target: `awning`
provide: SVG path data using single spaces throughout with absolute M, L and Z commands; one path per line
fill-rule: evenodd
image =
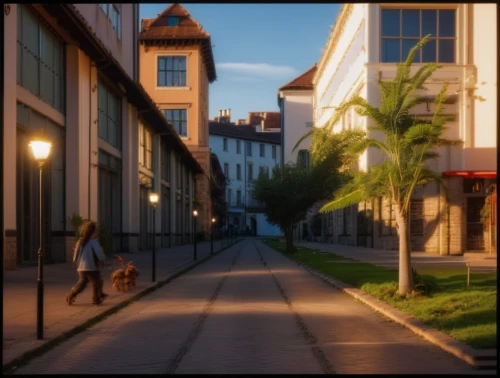
M 442 173 L 442 178 L 451 177 L 476 178 L 491 179 L 496 179 L 497 177 L 497 171 L 480 171 L 466 170 L 462 170 L 460 171 L 446 171 Z

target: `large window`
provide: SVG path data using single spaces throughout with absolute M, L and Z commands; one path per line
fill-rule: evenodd
M 228 140 L 227 138 L 223 138 L 223 149 L 224 151 L 228 151 Z
M 261 143 L 260 146 L 260 157 L 265 157 L 265 144 Z
M 226 179 L 229 179 L 229 163 L 224 163 L 224 174 Z
M 254 164 L 250 163 L 248 165 L 248 181 L 252 181 L 253 179 L 253 165 Z
M 251 142 L 247 142 L 247 156 L 252 156 L 252 146 Z
M 162 56 L 158 58 L 158 69 L 157 86 L 168 87 L 186 86 L 186 56 Z
M 187 137 L 187 109 L 167 109 L 164 111 L 168 122 L 174 127 L 179 136 Z
M 152 148 L 153 144 L 152 139 L 152 134 L 150 130 L 141 123 L 140 122 L 139 129 L 139 164 L 144 167 L 151 170 L 153 169 L 153 158 L 152 160 L 153 153 Z
M 400 62 L 406 59 L 411 48 L 423 37 L 430 34 L 431 36 L 429 40 L 421 51 L 417 52 L 414 62 L 430 62 L 451 63 L 455 63 L 456 37 L 456 11 L 453 9 L 382 9 L 381 14 L 381 62 Z
M 241 165 L 239 164 L 237 164 L 236 168 L 236 172 L 237 180 L 241 180 Z
M 276 159 L 276 146 L 273 145 L 272 148 L 272 159 Z
M 308 150 L 304 149 L 298 151 L 297 160 L 297 165 L 300 166 L 307 168 L 311 167 L 310 166 L 310 154 Z
M 98 107 L 99 137 L 106 142 L 120 150 L 121 150 L 121 99 L 114 94 L 99 80 L 98 93 Z
M 17 74 L 17 84 L 21 86 L 60 112 L 64 114 L 65 84 L 65 72 L 64 57 L 65 51 L 63 42 L 57 37 L 49 29 L 42 25 L 36 16 L 24 5 L 19 5 L 18 9 L 17 38 L 17 61 L 18 65 Z
M 236 152 L 237 154 L 241 154 L 241 144 L 239 140 L 237 140 L 236 143 Z
M 100 7 L 103 12 L 107 15 L 110 22 L 111 22 L 112 28 L 116 31 L 118 39 L 121 39 L 121 18 L 119 4 L 99 4 Z

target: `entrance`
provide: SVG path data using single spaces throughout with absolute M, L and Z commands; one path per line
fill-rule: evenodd
M 481 220 L 481 211 L 485 203 L 485 197 L 468 197 L 467 200 L 467 227 L 466 250 L 469 251 L 481 251 L 485 250 L 484 235 L 484 226 Z

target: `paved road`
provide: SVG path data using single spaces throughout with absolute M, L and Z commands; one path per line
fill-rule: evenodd
M 409 330 L 384 318 L 348 295 L 332 287 L 258 241 L 247 240 L 237 244 L 163 287 L 72 338 L 18 370 L 15 374 L 88 374 L 231 373 L 235 374 L 254 373 L 286 373 L 391 374 L 478 374 L 477 370 L 419 337 Z

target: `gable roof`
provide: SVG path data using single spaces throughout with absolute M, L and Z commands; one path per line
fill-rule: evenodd
M 313 81 L 314 75 L 317 69 L 317 64 L 314 64 L 311 68 L 280 88 L 279 89 L 280 91 L 287 90 L 313 90 Z
M 168 45 L 173 44 L 198 43 L 201 45 L 203 59 L 206 66 L 210 83 L 216 80 L 216 74 L 210 34 L 204 30 L 200 24 L 190 16 L 189 12 L 181 4 L 175 3 L 164 10 L 157 18 L 151 19 L 141 19 L 141 31 L 139 35 L 139 40 L 141 44 L 164 44 L 168 41 Z M 174 16 L 179 18 L 177 26 L 168 26 L 168 16 Z

